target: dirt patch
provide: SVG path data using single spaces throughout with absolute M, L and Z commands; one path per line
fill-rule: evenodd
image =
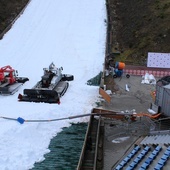
M 114 80 L 112 75 L 108 75 L 110 76 L 105 76 L 104 81 L 106 85 L 106 90 L 112 90 L 110 91 L 114 92 L 119 90 L 119 88 L 116 84 Z
M 109 53 L 120 52 L 120 54 L 117 58 L 118 61 L 124 61 L 128 64 L 132 64 L 145 65 L 148 52 L 157 52 L 168 53 L 170 50 L 170 16 L 169 18 L 170 12 L 170 1 L 168 0 L 160 1 L 162 0 L 138 0 L 140 1 L 133 0 L 129 1 L 125 0 L 108 0 L 108 6 L 110 23 L 110 48 Z
M 0 2 L 0 34 L 3 33 L 3 32 L 13 21 L 26 5 L 27 4 L 29 0 L 12 0 L 8 1 L 2 0 Z

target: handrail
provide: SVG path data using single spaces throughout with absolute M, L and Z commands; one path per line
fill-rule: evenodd
M 88 136 L 90 129 L 91 124 L 93 116 L 92 114 L 90 117 L 90 118 L 86 132 L 85 137 L 85 139 L 83 144 L 82 149 L 79 160 L 77 168 L 77 170 L 80 170 L 82 166 L 82 161 L 84 160 L 84 156 L 86 144 Z
M 100 132 L 101 118 L 101 114 L 99 117 L 97 130 L 97 134 L 96 141 L 95 152 L 94 165 L 93 170 L 96 170 L 97 160 L 98 152 L 98 148 L 99 140 Z

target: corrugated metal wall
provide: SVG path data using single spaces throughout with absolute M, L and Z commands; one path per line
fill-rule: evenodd
M 164 91 L 163 89 L 163 93 L 162 108 L 162 112 L 164 112 L 166 116 L 170 116 L 170 84 L 168 85 L 163 87 Z
M 170 84 L 165 86 L 161 86 L 160 82 L 158 82 L 156 88 L 156 98 L 155 103 L 157 106 L 161 106 L 161 112 L 165 114 L 164 115 L 168 116 L 169 118 L 170 116 Z
M 155 104 L 158 106 L 162 106 L 163 97 L 163 93 L 164 89 L 160 82 L 158 82 L 156 86 L 156 95 Z

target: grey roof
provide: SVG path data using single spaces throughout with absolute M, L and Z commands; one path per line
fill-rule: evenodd
M 168 134 L 166 135 L 156 135 L 146 136 L 141 142 L 141 144 L 152 144 L 150 145 L 155 144 L 170 144 L 170 135 Z

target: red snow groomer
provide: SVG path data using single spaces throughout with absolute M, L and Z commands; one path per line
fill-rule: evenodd
M 25 82 L 29 80 L 28 78 L 24 77 L 18 77 L 18 71 L 13 69 L 11 66 L 7 65 L 8 66 L 5 66 L 1 68 L 0 69 L 0 94 L 4 95 L 8 95 L 13 94 L 17 91 L 19 87 L 25 83 Z
M 21 94 L 18 95 L 18 101 L 35 102 L 54 103 L 59 104 L 60 102 L 60 97 L 64 95 L 69 85 L 68 81 L 72 81 L 74 78 L 74 76 L 72 75 L 66 74 L 62 74 L 63 67 L 58 68 L 53 64 L 55 63 L 51 63 L 49 66 L 49 68 L 44 68 L 44 73 L 42 77 L 41 75 L 41 80 L 37 82 L 35 86 L 30 89 L 24 89 L 23 95 Z

